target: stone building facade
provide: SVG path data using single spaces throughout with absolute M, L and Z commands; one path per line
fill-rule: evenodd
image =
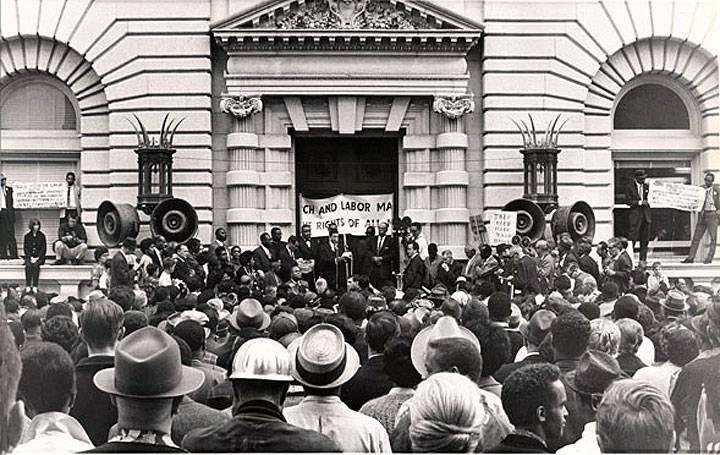
M 570 1 L 490 0 L 423 1 L 417 0 L 163 0 L 27 0 L 2 2 L 0 54 L 0 167 L 12 181 L 61 181 L 67 170 L 76 170 L 83 190 L 83 217 L 93 245 L 100 244 L 94 226 L 100 201 L 136 202 L 135 134 L 127 118 L 136 113 L 152 131 L 158 131 L 164 114 L 186 118 L 176 137 L 174 195 L 187 200 L 198 210 L 200 239 L 209 243 L 214 227 L 227 226 L 232 243 L 252 248 L 259 234 L 276 225 L 294 233 L 299 219 L 296 209 L 299 192 L 352 185 L 396 193 L 397 214 L 423 223 L 427 238 L 459 254 L 472 237 L 468 219 L 522 196 L 521 136 L 511 121 L 531 114 L 540 131 L 559 114 L 567 121 L 559 142 L 559 197 L 561 206 L 583 199 L 595 209 L 598 241 L 623 230 L 623 185 L 632 169 L 645 167 L 651 176 L 699 184 L 705 170 L 720 171 L 718 105 L 720 31 L 717 3 L 710 0 L 691 1 L 580 0 Z M 669 252 L 687 246 L 694 219 L 658 210 L 656 237 Z M 25 211 L 15 226 L 21 239 L 26 218 L 40 215 L 50 233 L 58 216 L 50 211 Z M 323 143 L 338 144 L 338 155 L 319 153 Z M 351 149 L 377 149 L 370 162 Z M 347 167 L 340 173 L 332 163 L 345 155 Z M 143 217 L 143 237 L 149 230 Z

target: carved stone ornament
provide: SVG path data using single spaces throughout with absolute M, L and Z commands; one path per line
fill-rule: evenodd
M 261 28 L 270 26 L 282 29 L 357 29 L 406 30 L 429 29 L 433 28 L 431 24 L 427 19 L 398 8 L 389 2 L 381 0 L 314 0 L 316 1 L 303 3 L 300 8 L 278 18 L 272 23 L 261 24 Z
M 263 108 L 263 104 L 260 97 L 247 97 L 243 95 L 238 95 L 240 96 L 226 97 L 222 98 L 220 102 L 220 108 L 222 112 L 230 114 L 237 118 L 242 119 L 254 114 L 261 112 Z
M 474 112 L 475 104 L 473 99 L 473 95 L 463 95 L 461 96 L 435 97 L 433 104 L 433 110 L 438 113 L 450 119 L 456 119 L 461 117 L 466 114 Z

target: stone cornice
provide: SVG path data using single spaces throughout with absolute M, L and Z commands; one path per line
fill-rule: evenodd
M 219 29 L 213 32 L 217 42 L 229 52 L 266 51 L 325 51 L 412 52 L 466 53 L 480 40 L 480 32 L 448 29 L 450 30 L 334 30 L 312 29 Z

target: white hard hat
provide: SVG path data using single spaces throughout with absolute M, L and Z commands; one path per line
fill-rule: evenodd
M 290 355 L 284 346 L 278 342 L 267 338 L 255 338 L 244 343 L 238 350 L 234 357 L 230 379 L 246 379 L 285 382 L 292 382 L 293 378 L 290 373 L 291 367 Z

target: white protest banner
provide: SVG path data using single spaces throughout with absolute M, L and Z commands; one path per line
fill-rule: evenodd
M 705 198 L 705 190 L 701 187 L 672 182 L 661 180 L 650 180 L 649 185 L 648 202 L 652 208 L 670 208 L 685 211 L 698 211 L 702 209 Z
M 496 212 L 489 212 L 488 239 L 488 243 L 491 245 L 497 245 L 502 243 L 511 244 L 512 237 L 516 235 L 517 226 L 517 212 L 503 211 L 498 211 Z
M 64 182 L 50 183 L 51 182 L 28 183 L 15 182 L 13 185 L 14 193 L 14 207 L 17 209 L 49 209 L 60 208 L 64 206 L 66 197 L 65 191 L 66 187 Z
M 368 226 L 376 226 L 381 222 L 387 222 L 390 226 L 393 218 L 393 194 L 369 195 L 357 195 L 342 194 L 322 199 L 314 199 L 304 198 L 301 194 L 299 199 L 300 207 L 300 223 L 311 225 L 311 237 L 328 237 L 327 227 L 333 222 L 337 225 L 339 233 L 361 236 L 365 236 L 365 231 Z

